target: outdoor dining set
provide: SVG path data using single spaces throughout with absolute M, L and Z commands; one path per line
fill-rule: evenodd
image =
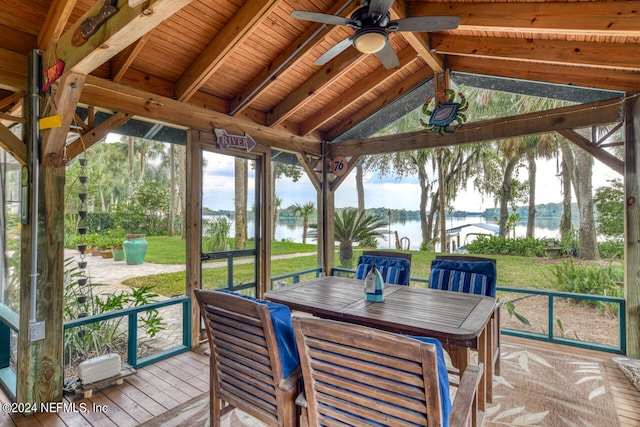
M 210 395 L 211 425 L 216 427 L 227 413 L 236 408 L 270 426 L 334 426 L 476 426 L 481 425 L 487 401 L 492 402 L 493 373 L 499 374 L 499 309 L 496 303 L 496 260 L 473 257 L 438 257 L 432 263 L 428 288 L 409 286 L 411 256 L 398 252 L 364 252 L 359 259 L 355 278 L 327 276 L 274 289 L 259 299 L 227 290 L 196 290 L 210 345 Z M 378 270 L 385 279 L 382 302 L 371 302 L 364 299 L 363 280 L 372 269 Z

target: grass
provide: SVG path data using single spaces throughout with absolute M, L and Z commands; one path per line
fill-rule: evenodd
M 554 264 L 563 260 L 549 260 L 542 258 L 497 255 L 492 257 L 497 260 L 498 274 L 498 286 L 520 288 L 555 289 L 551 272 Z M 160 264 L 185 264 L 185 242 L 179 237 L 148 236 L 147 239 L 149 243 L 145 261 Z M 154 286 L 155 291 L 166 296 L 184 295 L 186 283 L 186 272 L 178 272 L 139 277 L 125 281 L 127 285 L 138 287 L 148 284 Z M 272 276 L 290 273 L 318 266 L 316 255 L 272 260 Z M 431 252 L 412 251 L 411 277 L 428 278 L 430 265 L 436 254 Z M 203 268 L 202 286 L 208 288 L 226 287 L 227 266 L 218 268 Z M 300 253 L 312 253 L 316 251 L 316 245 L 285 242 L 272 242 L 272 255 Z M 254 280 L 253 264 L 236 264 L 234 268 L 234 280 L 237 284 Z M 355 247 L 354 258 L 358 257 L 361 251 Z

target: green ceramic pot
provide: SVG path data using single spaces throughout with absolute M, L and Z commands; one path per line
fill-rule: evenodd
M 125 260 L 127 265 L 138 265 L 143 263 L 146 254 L 148 243 L 145 239 L 145 234 L 127 234 L 127 240 L 123 243 L 124 255 Z

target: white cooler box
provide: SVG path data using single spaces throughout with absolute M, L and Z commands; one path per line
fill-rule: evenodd
M 90 384 L 120 375 L 122 367 L 121 359 L 120 355 L 113 353 L 92 358 L 79 364 L 78 373 L 80 379 L 83 384 Z

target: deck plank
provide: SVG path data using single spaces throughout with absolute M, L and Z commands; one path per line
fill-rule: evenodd
M 83 402 L 92 408 L 93 403 L 107 405 L 108 413 L 102 414 L 91 411 L 85 414 L 66 412 L 31 415 L 27 417 L 16 414 L 9 416 L 5 414 L 0 415 L 0 427 L 64 427 L 114 427 L 135 426 L 165 413 L 196 396 L 208 391 L 209 358 L 201 353 L 207 346 L 202 346 L 195 352 L 188 352 L 140 369 L 133 375 L 127 377 L 122 385 L 109 385 L 96 390 L 91 399 L 84 399 L 81 395 L 65 396 L 65 402 L 74 402 L 78 405 Z M 621 427 L 640 427 L 640 393 L 631 383 L 611 359 L 611 354 L 509 336 L 502 336 L 503 342 L 540 350 L 560 352 L 598 359 L 603 363 Z M 8 398 L 0 390 L 0 402 L 8 402 Z

